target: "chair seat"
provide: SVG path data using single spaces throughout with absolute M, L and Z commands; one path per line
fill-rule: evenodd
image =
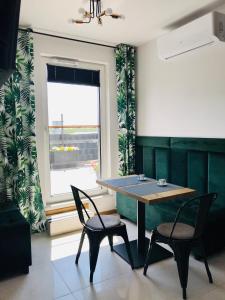
M 116 226 L 120 224 L 120 217 L 117 215 L 101 215 L 102 220 L 106 228 L 110 228 Z M 101 224 L 99 217 L 97 216 L 95 216 L 86 221 L 88 222 L 85 224 L 94 229 L 103 229 L 102 222 Z
M 172 238 L 177 239 L 192 239 L 194 235 L 195 229 L 195 228 L 187 224 L 181 223 L 177 223 L 174 230 L 172 237 Z M 161 224 L 157 227 L 157 231 L 163 236 L 167 237 L 171 237 L 170 236 L 174 223 L 164 223 L 162 224 Z

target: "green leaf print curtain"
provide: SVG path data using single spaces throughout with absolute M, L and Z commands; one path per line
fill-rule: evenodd
M 16 70 L 5 84 L 0 90 L 0 202 L 8 201 L 12 201 L 19 206 L 21 212 L 29 222 L 33 232 L 45 230 L 45 220 L 44 209 L 41 192 L 37 164 L 37 157 L 35 137 L 35 105 L 33 75 L 33 38 L 30 32 L 19 31 L 18 37 L 16 63 Z
M 135 147 L 136 125 L 136 105 L 135 82 L 135 47 L 123 44 L 119 44 L 115 50 L 116 58 L 116 66 L 117 88 L 117 98 L 118 112 L 119 132 L 119 174 L 122 175 L 127 175 L 135 173 Z

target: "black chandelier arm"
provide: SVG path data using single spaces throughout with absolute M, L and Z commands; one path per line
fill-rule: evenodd
M 95 16 L 95 2 L 94 4 L 95 1 L 94 0 L 90 0 L 90 10 L 91 18 L 94 18 Z
M 99 16 L 101 13 L 101 1 L 99 0 L 97 0 L 96 9 L 96 16 Z
M 87 24 L 91 23 L 91 19 L 92 19 L 90 16 L 88 21 L 84 21 L 81 23 L 86 24 Z

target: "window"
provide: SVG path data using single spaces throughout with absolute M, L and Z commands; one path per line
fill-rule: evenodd
M 54 83 L 48 82 L 48 113 L 49 143 L 50 174 L 51 196 L 70 192 L 70 184 L 74 184 L 84 190 L 91 190 L 97 188 L 96 180 L 100 173 L 100 135 L 99 112 L 99 87 L 83 86 L 75 84 L 70 84 Z
M 47 144 L 45 148 L 47 160 L 47 164 L 45 167 L 45 187 L 44 191 L 47 197 L 47 202 L 54 202 L 72 199 L 70 184 L 77 186 L 91 194 L 98 194 L 102 192 L 101 188 L 96 184 L 96 179 L 104 174 L 104 168 L 102 165 L 102 152 L 105 152 L 105 144 L 101 128 L 104 121 L 104 116 L 102 116 L 102 109 L 104 112 L 104 104 L 100 97 L 101 93 L 100 80 L 104 69 L 100 66 L 93 69 L 79 68 L 55 66 L 47 64 L 48 77 L 47 82 L 47 99 L 46 104 L 47 114 Z

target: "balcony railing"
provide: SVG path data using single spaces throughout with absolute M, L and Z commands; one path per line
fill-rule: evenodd
M 48 125 L 49 129 L 50 149 L 50 162 L 51 170 L 77 168 L 89 165 L 91 165 L 97 168 L 99 164 L 99 133 L 100 125 Z
M 100 128 L 100 125 L 49 125 L 48 128 L 58 128 L 56 129 L 60 128 L 64 128 L 62 129 L 67 128 Z

